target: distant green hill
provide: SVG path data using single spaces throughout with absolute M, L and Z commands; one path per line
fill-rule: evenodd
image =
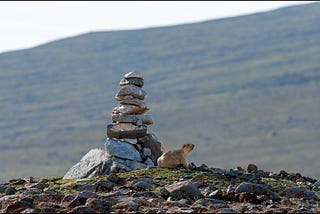
M 319 165 L 320 131 L 320 2 L 279 9 L 274 11 L 243 16 L 175 26 L 126 31 L 94 32 L 59 40 L 29 49 L 0 54 L 0 109 L 1 114 L 0 127 L 0 179 L 22 176 L 62 175 L 90 149 L 104 146 L 106 124 L 111 122 L 110 111 L 118 104 L 113 98 L 119 88 L 119 82 L 123 74 L 133 70 L 140 71 L 144 76 L 147 95 L 145 100 L 155 123 L 148 129 L 157 136 L 167 150 L 179 147 L 183 143 L 193 143 L 197 146 L 188 159 L 196 164 L 205 163 L 211 166 L 228 168 L 238 164 L 243 167 L 252 162 L 265 170 L 275 171 L 282 169 L 294 172 L 300 172 L 307 176 L 320 177 Z

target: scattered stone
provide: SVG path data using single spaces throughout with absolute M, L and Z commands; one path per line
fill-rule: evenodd
M 235 193 L 239 193 L 243 192 L 256 194 L 257 195 L 263 195 L 269 199 L 273 200 L 274 201 L 280 201 L 281 198 L 276 194 L 270 190 L 263 186 L 259 184 L 257 184 L 244 182 L 237 186 L 236 190 L 235 188 Z
M 9 183 L 13 185 L 21 185 L 26 183 L 27 181 L 23 179 L 17 178 L 19 179 L 13 179 L 9 180 Z
M 259 182 L 261 178 L 258 174 L 254 173 L 244 173 L 244 174 L 240 176 L 240 178 L 249 182 L 253 183 L 257 183 Z
M 134 198 L 130 197 L 126 198 L 121 199 L 121 201 L 114 205 L 113 208 L 115 211 L 120 210 L 127 212 L 137 211 L 140 206 L 134 201 Z
M 202 174 L 198 174 L 194 176 L 191 180 L 191 183 L 192 181 L 195 185 L 195 186 L 199 188 L 200 187 L 204 185 L 204 175 Z
M 85 206 L 87 206 L 91 208 L 96 212 L 94 213 L 107 213 L 111 212 L 112 208 L 112 204 L 108 202 L 105 200 L 103 200 L 95 198 L 88 198 L 86 202 Z
M 44 189 L 48 187 L 50 185 L 46 183 L 49 181 L 47 179 L 43 179 L 37 183 L 30 184 L 25 187 L 30 188 L 34 188 L 43 190 Z
M 209 197 L 213 199 L 222 199 L 223 193 L 221 190 L 217 190 L 213 191 L 213 192 L 209 194 Z
M 38 209 L 36 209 L 28 208 L 24 210 L 20 213 L 24 213 L 35 214 L 41 213 L 42 212 Z
M 175 183 L 166 187 L 166 188 L 170 194 L 170 199 L 176 201 L 182 199 L 187 199 L 196 200 L 203 197 L 200 191 L 199 190 L 192 182 L 188 181 L 183 181 L 181 182 Z
M 78 194 L 67 206 L 70 208 L 72 208 L 80 206 L 85 204 L 87 199 L 87 198 L 79 196 Z
M 138 197 L 153 198 L 159 198 L 157 194 L 155 192 L 151 191 L 147 191 L 143 192 L 136 192 L 132 194 L 132 197 Z
M 14 195 L 15 194 L 17 190 L 13 187 L 7 187 L 4 192 L 5 192 L 5 195 Z
M 283 193 L 286 196 L 290 198 L 301 198 L 307 200 L 319 200 L 319 198 L 316 194 L 315 192 L 307 190 L 307 189 L 299 187 L 292 187 L 285 189 Z
M 95 183 L 96 187 L 96 191 L 109 192 L 113 190 L 113 189 L 116 185 L 116 184 L 107 179 L 108 180 L 101 180 L 103 179 L 100 180 Z
M 249 164 L 247 167 L 247 172 L 252 173 L 257 173 L 258 169 L 258 167 L 254 164 Z
M 67 213 L 70 214 L 78 214 L 78 213 L 80 214 L 89 213 L 87 214 L 92 213 L 92 214 L 96 213 L 96 211 L 90 207 L 85 205 L 82 205 L 75 207 L 69 212 Z
M 150 183 L 143 181 L 140 181 L 136 182 L 136 183 L 132 185 L 132 188 L 139 191 L 144 191 L 149 189 L 153 189 L 153 185 L 150 184 Z

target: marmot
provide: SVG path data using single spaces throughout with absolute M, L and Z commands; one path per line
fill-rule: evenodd
M 182 148 L 180 149 L 169 151 L 166 152 L 160 156 L 157 160 L 158 167 L 167 168 L 175 168 L 181 165 L 185 168 L 187 169 L 188 167 L 186 160 L 187 155 L 193 150 L 194 146 L 194 144 L 183 144 Z

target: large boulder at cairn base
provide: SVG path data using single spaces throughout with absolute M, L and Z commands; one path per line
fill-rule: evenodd
M 104 161 L 107 159 L 107 155 L 103 149 L 100 149 L 96 148 L 98 149 L 93 149 L 91 150 L 84 156 L 82 158 L 78 163 L 71 168 L 69 170 L 65 175 L 64 177 L 65 179 L 74 178 L 89 178 L 97 175 L 99 170 L 102 166 Z
M 108 138 L 106 142 L 106 149 L 98 149 L 100 148 L 90 150 L 79 162 L 69 169 L 67 173 L 65 174 L 64 179 L 73 179 L 90 178 L 96 176 L 100 176 L 111 173 L 116 172 L 126 172 L 138 169 L 148 168 L 146 167 L 150 166 L 154 166 L 154 162 L 150 158 L 142 159 L 140 154 L 138 150 L 131 143 L 124 141 L 110 139 Z

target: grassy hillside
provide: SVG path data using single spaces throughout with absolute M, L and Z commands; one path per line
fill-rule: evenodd
M 148 132 L 154 132 L 167 150 L 179 147 L 183 143 L 193 143 L 197 146 L 188 159 L 195 163 L 205 163 L 211 166 L 227 168 L 236 164 L 243 166 L 253 162 L 265 169 L 274 171 L 282 169 L 295 172 L 300 172 L 308 176 L 320 176 L 318 168 L 320 135 L 320 24 L 320 2 L 239 17 L 175 26 L 126 31 L 94 32 L 52 42 L 34 48 L 0 54 L 0 158 L 1 168 L 0 180 L 20 176 L 62 175 L 90 149 L 104 146 L 106 124 L 111 122 L 109 113 L 118 103 L 113 99 L 123 74 L 133 70 L 141 71 L 145 79 L 146 101 L 154 121 Z

